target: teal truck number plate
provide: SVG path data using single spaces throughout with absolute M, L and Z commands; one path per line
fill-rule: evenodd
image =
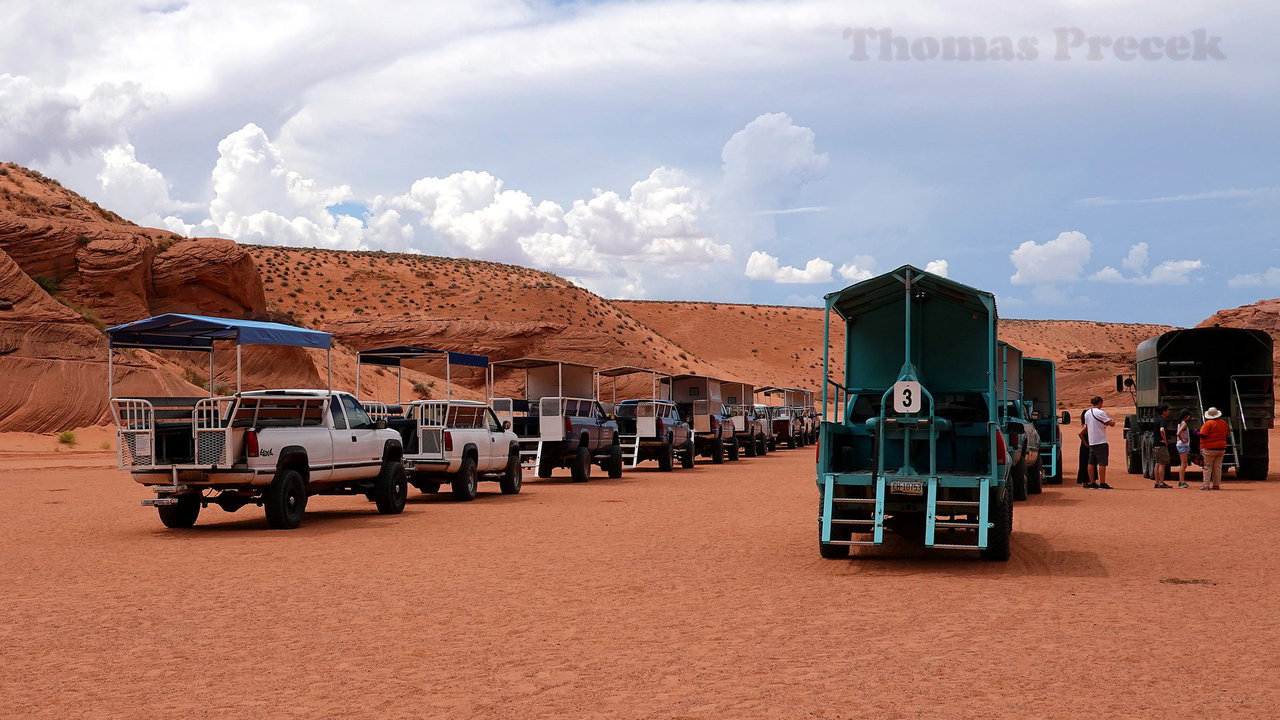
M 924 490 L 924 484 L 920 481 L 891 481 L 889 489 L 891 493 L 907 495 L 922 495 Z

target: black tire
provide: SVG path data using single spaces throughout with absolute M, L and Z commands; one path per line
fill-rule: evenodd
M 1010 538 L 1012 531 L 1013 505 L 1008 488 L 997 487 L 992 490 L 990 503 L 992 527 L 988 530 L 988 540 L 987 547 L 980 550 L 980 556 L 983 561 L 1005 562 L 1010 558 Z
M 695 452 L 695 442 L 691 437 L 687 442 L 681 460 L 681 465 L 682 469 L 690 469 L 694 468 L 696 463 Z
M 612 479 L 618 479 L 622 477 L 623 471 L 623 456 L 622 449 L 620 445 L 615 444 L 610 446 L 607 464 L 607 469 L 608 477 Z
M 725 445 L 722 439 L 717 438 L 713 441 L 710 455 L 712 464 L 722 464 L 725 460 L 725 456 L 726 450 Z
M 545 455 L 540 458 L 538 465 L 537 476 L 541 479 L 546 479 L 551 478 L 555 467 L 554 460 L 550 457 Z
M 509 455 L 508 463 L 499 482 L 500 490 L 502 494 L 509 495 L 518 494 L 522 486 L 522 471 L 520 454 L 518 450 L 512 450 Z
M 460 469 L 451 483 L 453 499 L 464 502 L 474 500 L 478 491 L 478 481 L 477 460 L 472 456 L 464 456 Z
M 401 513 L 405 507 L 408 491 L 408 484 L 404 467 L 400 461 L 392 461 L 384 463 L 382 470 L 374 482 L 374 490 L 371 496 L 380 514 L 392 515 Z
M 754 438 L 749 438 L 745 445 L 742 446 L 743 453 L 747 457 L 756 457 L 758 445 Z
M 674 453 L 674 448 L 669 439 L 659 448 L 657 458 L 660 472 L 669 472 L 673 470 L 675 462 Z
M 1027 483 L 1027 469 L 1023 464 L 1019 463 L 1013 466 L 1010 471 L 1009 480 L 1011 487 L 1013 500 L 1018 501 L 1025 501 L 1028 496 L 1027 492 L 1028 488 Z
M 768 439 L 762 434 L 757 437 L 757 445 L 756 452 L 758 456 L 766 456 L 770 451 Z
M 295 529 L 301 525 L 307 502 L 307 496 L 305 484 L 300 473 L 292 469 L 285 469 L 277 475 L 263 493 L 263 504 L 268 526 L 273 529 Z
M 423 494 L 434 494 L 438 492 L 441 484 L 438 482 L 420 482 L 414 484 Z
M 201 496 L 197 494 L 177 496 L 178 504 L 157 506 L 158 513 L 160 520 L 165 527 L 173 529 L 184 529 L 192 527 L 196 524 L 201 508 Z
M 736 438 L 726 445 L 727 461 L 735 461 L 739 460 L 739 444 Z
M 1027 477 L 1027 490 L 1028 494 L 1041 494 L 1043 489 L 1043 466 L 1041 458 L 1037 458 L 1037 460 L 1030 470 Z
M 1124 445 L 1126 454 L 1126 467 L 1128 474 L 1137 475 L 1143 473 L 1143 460 L 1140 449 L 1133 448 L 1131 441 L 1126 440 Z
M 796 449 L 799 445 L 796 438 L 795 434 L 791 434 L 788 438 L 787 443 L 789 449 Z
M 830 544 L 819 542 L 820 556 L 825 559 L 848 559 L 851 546 L 847 545 Z
M 583 446 L 577 449 L 576 454 L 571 467 L 571 478 L 574 483 L 584 483 L 589 481 L 592 467 L 592 458 L 590 450 L 587 447 Z

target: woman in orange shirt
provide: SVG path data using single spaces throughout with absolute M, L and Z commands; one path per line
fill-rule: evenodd
M 1220 490 L 1223 459 L 1227 445 L 1228 425 L 1217 408 L 1211 407 L 1205 412 L 1205 422 L 1198 432 L 1204 467 L 1204 480 L 1200 490 Z

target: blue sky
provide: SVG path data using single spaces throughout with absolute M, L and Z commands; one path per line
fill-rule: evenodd
M 398 250 L 509 261 L 559 272 L 605 296 L 808 304 L 842 285 L 910 261 L 998 294 L 1004 315 L 1191 324 L 1220 309 L 1280 295 L 1280 141 L 1275 132 L 1280 52 L 1268 34 L 1280 15 L 1273 3 L 1069 2 L 1031 3 L 993 13 L 984 2 L 680 1 L 565 3 L 484 0 L 468 3 L 339 2 L 320 8 L 301 2 L 138 2 L 18 3 L 0 38 L 0 157 L 34 166 L 131 219 L 193 235 L 224 235 L 252 242 Z M 1035 59 L 945 60 L 937 47 L 973 37 L 1035 42 Z M 1176 60 L 1183 37 L 1190 54 L 1197 30 L 1224 57 Z M 1068 27 L 1099 39 L 1097 60 L 1084 42 L 1054 59 Z M 846 28 L 867 29 L 868 59 L 855 59 Z M 897 38 L 905 59 L 878 59 L 884 32 Z

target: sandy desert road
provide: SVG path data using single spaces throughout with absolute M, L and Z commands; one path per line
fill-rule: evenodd
M 314 498 L 300 531 L 268 531 L 256 507 L 231 515 L 208 509 L 193 531 L 167 531 L 137 500 L 145 495 L 100 452 L 99 463 L 33 452 L 0 460 L 0 716 L 7 718 L 944 718 L 948 717 L 1259 718 L 1280 716 L 1280 531 L 1280 482 L 1229 483 L 1225 491 L 1151 490 L 1147 482 L 1119 474 L 1114 492 L 1054 486 L 1016 509 L 1013 560 L 989 565 L 967 555 L 927 554 L 897 544 L 846 562 L 817 557 L 812 448 L 667 474 L 641 469 L 618 479 L 530 481 L 521 496 L 501 497 L 493 485 L 472 504 L 413 494 L 403 516 L 380 517 L 362 499 Z

